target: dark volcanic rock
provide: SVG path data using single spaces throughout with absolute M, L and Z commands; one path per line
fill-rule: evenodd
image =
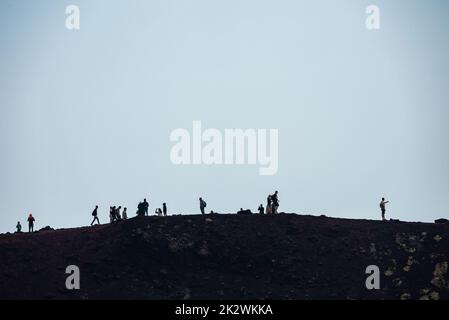
M 272 215 L 234 215 L 150 217 L 142 217 L 121 222 L 88 228 L 58 230 L 30 234 L 0 235 L 0 260 L 2 264 L 0 275 L 0 299 L 243 299 L 419 299 L 428 300 L 449 299 L 449 224 L 401 223 L 302 216 L 292 214 Z M 77 265 L 80 271 L 81 289 L 72 291 L 65 289 L 66 269 L 70 265 Z M 366 290 L 366 268 L 370 265 L 378 265 L 381 281 L 381 290 Z
M 40 232 L 45 231 L 53 231 L 54 229 L 49 226 L 45 226 L 47 227 L 42 228 L 39 230 Z

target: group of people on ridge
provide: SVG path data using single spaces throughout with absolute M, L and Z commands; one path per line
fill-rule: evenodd
M 121 212 L 121 206 L 115 207 L 117 206 L 114 206 L 110 207 L 110 223 L 111 223 L 122 220 L 126 220 L 127 218 L 127 210 L 126 206 L 121 214 L 120 210 Z
M 145 197 L 144 201 L 139 203 L 138 205 L 136 214 L 139 216 L 148 216 L 149 204 Z
M 259 214 L 278 214 L 279 200 L 278 191 L 271 195 L 268 195 L 266 208 L 265 209 L 261 203 L 257 210 Z M 126 206 L 121 212 L 121 206 L 110 206 L 110 221 L 111 223 L 122 220 L 126 220 L 128 219 Z M 137 216 L 148 216 L 149 204 L 145 198 L 144 200 L 137 205 Z M 382 221 L 386 221 L 385 215 L 386 211 L 386 206 L 389 202 L 384 199 L 383 197 L 379 205 L 381 210 Z M 28 232 L 34 232 L 34 225 L 35 219 L 31 213 L 30 213 L 27 219 L 28 223 Z M 157 208 L 154 213 L 159 216 L 167 216 L 167 207 L 166 203 L 163 203 L 162 208 Z M 99 226 L 100 222 L 98 216 L 98 204 L 92 212 L 93 219 L 91 223 L 91 227 L 96 221 Z M 200 196 L 199 203 L 201 214 L 205 214 L 205 209 L 208 205 Z M 22 233 L 22 226 L 19 220 L 16 226 L 17 233 Z M 251 210 L 246 210 L 240 209 L 239 214 L 252 214 Z M 212 210 L 211 213 L 215 213 Z
M 167 216 L 167 208 L 166 203 L 163 203 L 163 205 L 162 209 L 160 208 L 158 208 L 155 210 L 155 214 L 159 216 Z
M 34 232 L 34 225 L 35 219 L 31 213 L 30 213 L 27 219 L 29 228 L 28 232 Z M 21 233 L 22 231 L 22 226 L 20 222 L 21 221 L 18 221 L 16 227 L 17 233 Z
M 267 200 L 266 210 L 266 214 L 277 214 L 278 212 L 279 204 L 278 191 L 274 191 L 276 192 L 272 195 L 268 195 Z M 262 205 L 260 206 L 259 207 L 259 212 L 260 210 Z
M 127 210 L 126 206 L 121 212 L 122 206 L 111 206 L 109 211 L 110 223 L 113 223 L 119 221 L 128 219 Z M 148 216 L 149 204 L 146 198 L 138 204 L 136 212 L 137 216 Z M 166 203 L 163 203 L 163 208 L 156 208 L 155 214 L 160 216 L 162 215 L 167 216 L 167 207 Z M 94 211 L 93 209 L 92 216 L 94 217 L 91 223 L 91 227 L 96 221 L 98 226 L 100 223 L 98 216 L 98 205 L 96 205 Z

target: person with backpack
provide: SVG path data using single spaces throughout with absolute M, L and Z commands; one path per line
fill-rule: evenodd
M 201 197 L 199 198 L 200 204 L 200 208 L 201 214 L 205 214 L 205 209 L 207 205 L 207 204 Z
M 93 209 L 92 216 L 94 217 L 93 220 L 91 224 L 91 226 L 93 225 L 96 220 L 97 222 L 97 224 L 100 225 L 100 223 L 98 217 L 98 206 L 97 204 L 94 210 Z
M 385 201 L 385 198 L 382 198 L 382 199 L 379 206 L 380 206 L 381 210 L 382 221 L 384 221 L 387 219 L 385 218 L 386 206 L 385 206 L 388 202 L 389 204 L 389 201 Z
M 272 206 L 272 213 L 277 214 L 278 212 L 279 202 L 278 195 L 278 191 L 274 191 L 276 192 L 271 196 Z
M 34 232 L 34 225 L 35 219 L 30 212 L 28 219 L 27 219 L 29 227 L 29 232 Z

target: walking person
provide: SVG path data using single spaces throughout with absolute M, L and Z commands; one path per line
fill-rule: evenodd
M 207 204 L 201 197 L 199 198 L 200 204 L 200 208 L 201 214 L 205 214 L 205 209 L 207 205 Z
M 93 209 L 92 216 L 94 217 L 93 220 L 91 224 L 91 226 L 93 225 L 96 220 L 97 222 L 97 224 L 100 225 L 100 223 L 98 217 L 98 206 L 97 204 L 94 210 Z
M 34 232 L 34 225 L 35 219 L 30 212 L 28 219 L 27 218 L 29 228 L 29 232 Z
M 379 206 L 380 206 L 381 209 L 382 221 L 385 221 L 386 220 L 385 216 L 386 208 L 386 204 L 390 202 L 389 201 L 385 201 L 385 198 L 382 198 L 382 199 Z

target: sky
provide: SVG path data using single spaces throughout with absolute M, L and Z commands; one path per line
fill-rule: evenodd
M 35 215 L 37 229 L 48 225 L 55 228 L 90 225 L 93 207 L 98 204 L 100 222 L 107 222 L 109 205 L 127 206 L 130 217 L 134 215 L 138 202 L 147 197 L 152 212 L 166 202 L 170 213 L 199 213 L 198 197 L 203 197 L 208 203 L 207 211 L 234 212 L 241 208 L 256 210 L 271 192 L 279 191 L 280 211 L 348 218 L 380 219 L 380 197 L 388 199 L 387 218 L 429 222 L 449 215 L 449 153 L 448 149 L 449 53 L 449 2 L 439 0 L 398 0 L 394 1 L 330 0 L 226 0 L 131 0 L 0 0 L 0 232 L 14 231 L 18 220 L 25 226 L 28 213 Z M 203 128 L 277 129 L 279 137 L 279 165 L 276 175 L 261 176 L 255 165 L 174 165 L 170 159 L 170 133 L 179 127 L 192 131 L 192 121 L 201 121 Z M 376 4 L 380 10 L 380 30 L 368 30 L 365 25 L 367 5 Z M 80 30 L 66 29 L 67 5 L 78 5 L 80 10 Z

